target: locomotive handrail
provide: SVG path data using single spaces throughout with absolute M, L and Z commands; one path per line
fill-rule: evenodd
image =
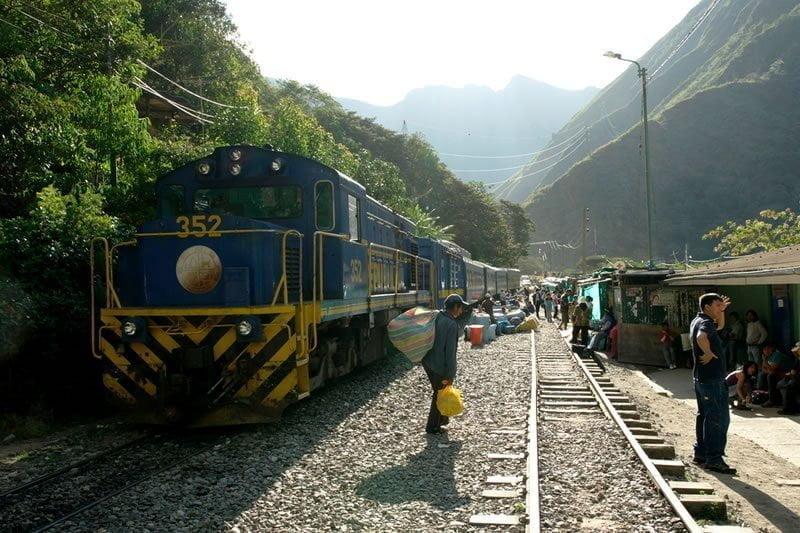
M 135 234 L 136 237 L 159 237 L 178 236 L 183 237 L 196 236 L 201 237 L 213 232 L 214 236 L 228 234 L 261 233 L 278 233 L 282 234 L 292 230 L 282 230 L 258 228 L 252 228 L 248 229 L 228 230 L 201 231 L 194 231 L 184 232 L 180 231 L 170 232 L 144 232 Z
M 282 286 L 283 292 L 283 305 L 289 305 L 288 288 L 288 278 L 286 264 L 286 259 L 287 241 L 290 236 L 297 237 L 299 241 L 298 254 L 298 281 L 300 316 L 300 338 L 301 354 L 306 353 L 302 351 L 308 349 L 308 344 L 307 333 L 305 330 L 305 314 L 303 292 L 303 270 L 302 266 L 303 234 L 296 230 L 290 229 L 283 233 L 281 253 L 282 265 L 282 272 L 281 279 L 276 287 L 272 302 L 273 307 L 276 303 Z
M 324 286 L 323 267 L 324 261 L 322 244 L 325 237 L 337 238 L 341 240 L 346 240 L 350 238 L 349 234 L 340 234 L 323 231 L 316 231 L 313 235 L 313 267 L 312 290 L 313 323 L 314 341 L 313 347 L 309 348 L 309 354 L 318 347 L 318 337 L 317 324 L 321 318 L 319 309 L 320 310 L 324 301 Z M 319 305 L 317 305 L 317 274 L 319 270 L 319 292 L 320 294 Z
M 102 360 L 102 355 L 97 353 L 96 328 L 95 299 L 95 248 L 97 242 L 102 242 L 104 249 L 105 270 L 106 278 L 106 307 L 110 307 L 110 298 L 108 290 L 109 270 L 109 247 L 108 240 L 104 237 L 93 237 L 90 242 L 90 294 L 91 316 L 91 345 L 92 355 L 94 358 Z

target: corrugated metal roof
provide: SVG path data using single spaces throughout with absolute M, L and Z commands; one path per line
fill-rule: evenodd
M 794 245 L 768 252 L 760 252 L 723 261 L 704 265 L 670 276 L 669 280 L 675 280 L 697 278 L 727 274 L 735 275 L 748 273 L 763 274 L 776 271 L 790 271 L 794 269 L 800 270 L 800 245 Z

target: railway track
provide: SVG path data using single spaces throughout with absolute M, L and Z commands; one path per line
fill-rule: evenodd
M 143 436 L 105 450 L 90 457 L 58 469 L 12 488 L 0 494 L 0 522 L 6 531 L 45 531 L 54 529 L 80 514 L 156 476 L 174 468 L 209 449 L 217 442 L 218 438 L 206 436 L 183 437 L 179 435 L 163 435 L 154 433 Z
M 694 533 L 703 531 L 659 471 L 658 463 L 647 454 L 659 456 L 674 455 L 674 450 L 655 437 L 649 423 L 642 421 L 636 408 L 611 382 L 597 362 L 579 358 L 554 327 L 546 325 L 541 332 L 532 335 L 535 397 L 538 414 L 538 452 L 535 456 L 542 474 L 538 481 L 540 518 L 530 515 L 528 530 L 609 529 L 620 530 L 648 525 L 659 531 L 690 531 Z M 634 495 L 637 506 L 630 505 L 629 498 Z

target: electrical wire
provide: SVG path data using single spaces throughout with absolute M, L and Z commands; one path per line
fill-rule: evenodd
M 573 146 L 571 150 L 564 156 L 554 163 L 536 171 L 518 176 L 513 176 L 504 180 L 496 182 L 486 183 L 483 185 L 492 186 L 507 182 L 514 182 L 540 173 L 555 167 L 577 150 L 582 145 L 587 141 L 584 138 Z
M 471 170 L 450 170 L 453 172 L 492 172 L 496 171 L 518 169 L 522 168 L 531 167 L 538 164 L 542 162 L 548 161 L 555 158 L 559 156 L 572 147 L 568 146 L 558 152 L 545 158 L 540 159 L 521 165 L 512 167 L 495 169 Z M 571 140 L 575 141 L 575 137 Z
M 546 148 L 536 151 L 527 153 L 500 156 L 478 155 L 458 154 L 442 152 L 439 152 L 439 156 L 458 157 L 480 159 L 502 159 L 506 158 L 529 157 L 537 155 L 554 149 L 573 140 L 578 136 L 584 133 L 586 129 L 585 125 L 581 130 L 569 138 L 555 145 L 546 147 Z
M 541 141 L 543 136 L 502 136 L 472 133 L 468 131 L 462 131 L 442 128 L 431 126 L 409 121 L 405 121 L 407 125 L 412 125 L 416 126 L 417 131 L 428 130 L 438 131 L 447 133 L 480 138 L 495 139 L 527 140 L 534 140 Z
M 0 16 L 0 21 L 6 24 L 15 28 L 25 34 L 33 37 L 37 37 L 36 33 L 35 33 L 9 21 L 1 17 Z M 72 51 L 58 44 L 55 44 L 55 47 L 69 53 Z
M 141 60 L 137 59 L 137 62 L 149 70 L 182 90 L 195 97 L 206 102 L 225 108 L 232 109 L 247 109 L 243 106 L 234 106 L 217 102 L 194 92 L 184 87 L 177 82 L 169 78 L 152 67 Z
M 652 80 L 656 75 L 675 55 L 688 41 L 694 33 L 707 18 L 720 2 L 720 0 L 712 0 L 712 3 L 704 13 L 695 23 L 686 35 L 664 60 L 654 71 L 650 73 L 649 78 Z
M 215 122 L 207 118 L 203 118 L 197 114 L 190 108 L 185 107 L 178 103 L 166 97 L 142 82 L 137 76 L 131 83 L 138 88 L 155 96 L 163 100 L 185 114 L 188 115 L 202 123 L 210 124 L 214 124 Z
M 197 110 L 192 108 L 187 105 L 183 104 L 178 104 L 183 108 L 188 110 L 195 114 L 211 119 L 218 118 L 214 115 Z M 157 90 L 145 82 L 140 78 L 134 77 L 136 82 L 144 86 L 147 90 L 158 92 Z
M 42 25 L 47 27 L 56 32 L 68 38 L 72 38 L 72 36 L 55 27 L 28 13 L 18 8 L 14 8 L 14 10 L 34 21 Z

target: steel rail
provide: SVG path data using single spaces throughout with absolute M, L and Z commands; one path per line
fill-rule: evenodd
M 139 485 L 183 464 L 197 456 L 211 449 L 219 441 L 213 440 L 211 444 L 185 456 L 180 459 L 150 473 L 136 480 L 106 494 L 92 501 L 49 523 L 34 530 L 34 533 L 38 533 L 48 531 L 70 519 L 89 510 L 106 501 Z
M 152 438 L 155 434 L 147 434 L 93 455 L 76 462 L 37 477 L 27 482 L 0 493 L 0 500 L 17 493 L 34 487 L 61 475 L 74 469 L 79 468 L 136 444 L 148 439 Z
M 538 420 L 537 413 L 538 409 L 537 372 L 535 338 L 535 332 L 531 330 L 531 398 L 528 415 L 528 435 L 526 481 L 526 499 L 525 503 L 526 517 L 526 533 L 539 533 L 541 528 L 540 511 L 539 477 L 538 458 Z
M 703 533 L 703 529 L 695 520 L 669 485 L 627 426 L 594 377 L 579 356 L 573 352 L 567 339 L 563 339 L 566 344 L 573 359 L 578 365 L 588 381 L 595 394 L 605 406 L 616 424 L 620 429 L 640 461 L 645 467 L 649 475 L 687 529 L 691 533 Z

